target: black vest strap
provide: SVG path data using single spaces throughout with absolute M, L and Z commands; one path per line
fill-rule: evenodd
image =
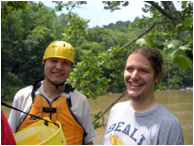
M 73 93 L 74 89 L 74 87 L 73 89 L 71 85 L 67 83 L 66 85 L 65 83 L 65 91 L 63 92 L 69 93 L 71 90 Z
M 41 80 L 39 80 L 35 82 L 33 86 L 33 89 L 31 94 L 33 102 L 34 102 L 35 93 L 37 90 L 41 85 Z M 72 88 L 72 86 L 71 85 L 67 83 L 66 85 L 65 83 L 65 91 L 64 92 L 68 94 L 69 94 L 70 90 L 72 92 L 76 89 Z M 69 107 L 72 107 L 71 98 L 70 96 L 68 99 L 67 97 Z
M 69 94 L 70 91 L 72 91 L 73 93 L 74 89 L 75 88 L 71 88 L 73 87 L 69 84 L 65 84 L 65 91 L 64 92 Z M 71 99 L 70 95 L 68 99 L 67 97 L 69 107 L 72 107 Z
M 33 86 L 33 89 L 31 94 L 32 98 L 32 100 L 34 100 L 35 94 L 35 93 L 37 90 L 41 85 L 41 81 L 39 80 L 35 82 Z

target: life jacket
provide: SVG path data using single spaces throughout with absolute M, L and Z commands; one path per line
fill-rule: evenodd
M 33 102 L 30 110 L 29 113 L 30 114 L 41 117 L 41 118 L 48 117 L 49 117 L 54 124 L 57 120 L 61 123 L 63 131 L 68 146 L 69 145 L 79 145 L 84 144 L 84 138 L 87 134 L 82 126 L 70 109 L 71 105 L 71 99 L 61 95 L 53 100 L 50 106 L 50 102 L 47 99 L 47 98 L 40 94 L 36 95 L 35 96 L 35 91 L 40 87 L 41 83 L 42 82 L 36 82 L 33 87 L 32 94 L 32 98 Z M 18 131 L 19 131 L 31 125 L 39 120 L 34 117 L 29 116 L 28 114 L 24 119 L 24 120 L 19 126 L 17 130 Z M 68 84 L 66 84 L 65 91 L 63 92 L 68 93 L 75 90 Z

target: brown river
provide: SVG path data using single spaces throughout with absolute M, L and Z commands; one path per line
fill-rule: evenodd
M 155 94 L 155 98 L 162 104 L 172 113 L 177 117 L 180 122 L 183 132 L 184 140 L 184 144 L 187 145 L 193 145 L 193 91 L 191 90 L 172 90 L 170 91 L 156 91 Z M 95 100 L 88 99 L 90 105 L 91 113 L 91 114 L 95 114 L 99 112 L 100 111 L 104 112 L 121 94 L 109 94 L 107 95 L 101 96 L 99 97 Z M 97 129 L 95 129 L 96 136 L 96 140 L 94 141 L 94 145 L 102 145 L 104 133 L 105 131 L 105 127 L 101 127 Z M 8 118 L 10 111 L 11 110 L 6 107 L 1 106 L 1 108 L 6 116 Z M 110 110 L 108 110 L 104 116 L 104 123 L 106 124 Z M 128 100 L 127 96 L 122 97 L 118 102 L 124 101 Z M 102 122 L 102 120 L 101 119 L 96 122 Z M 9 105 L 13 104 L 10 102 L 8 102 Z

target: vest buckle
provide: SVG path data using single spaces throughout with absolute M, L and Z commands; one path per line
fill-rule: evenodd
M 43 107 L 43 112 L 50 113 L 56 113 L 57 109 L 56 111 L 56 108 L 47 107 Z

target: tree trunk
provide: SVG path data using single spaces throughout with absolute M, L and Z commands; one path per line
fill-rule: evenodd
M 178 24 L 182 23 L 183 21 L 179 14 L 178 13 L 172 1 L 161 1 L 162 6 L 163 4 L 164 9 L 162 8 L 156 3 L 152 1 L 145 1 L 145 2 L 150 4 L 162 14 L 169 19 L 174 26 L 176 26 Z
M 178 13 L 172 1 L 161 1 L 162 4 L 164 8 L 174 19 L 170 21 L 174 22 L 172 23 L 176 25 L 182 23 L 183 21 L 179 14 Z

